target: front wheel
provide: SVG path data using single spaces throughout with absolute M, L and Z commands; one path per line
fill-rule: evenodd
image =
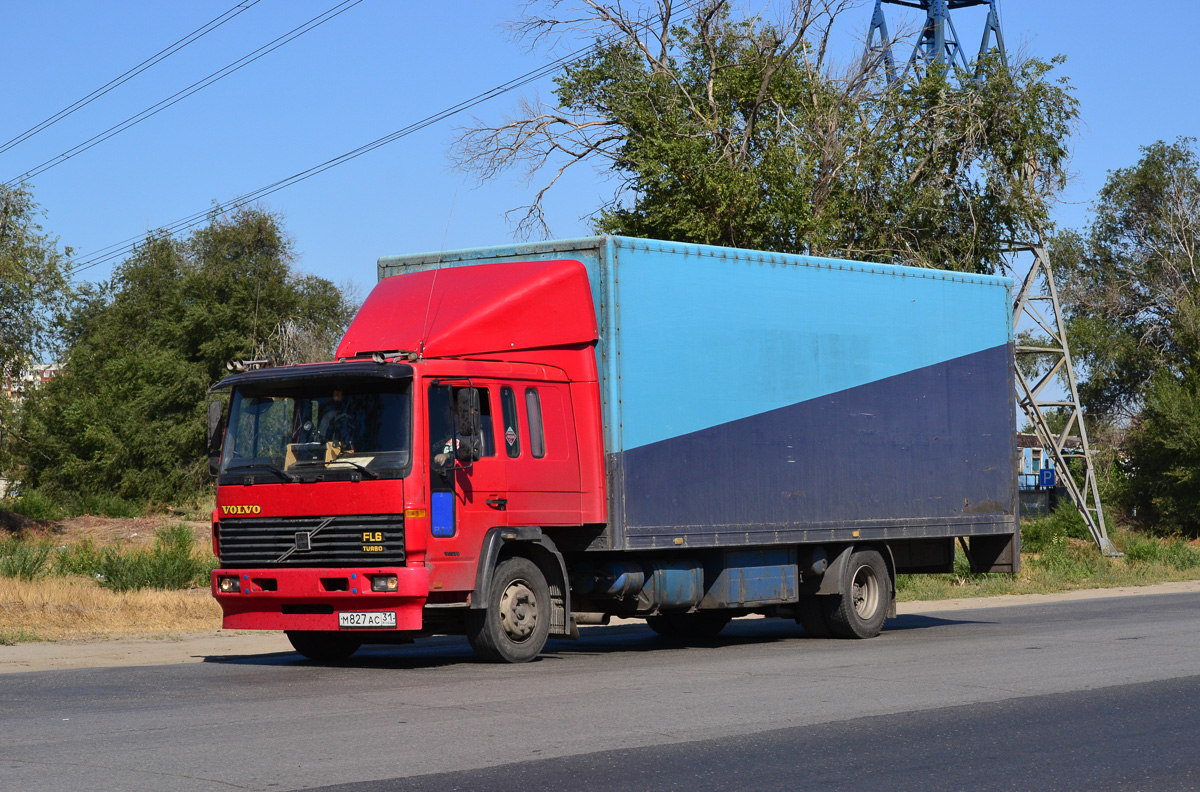
M 872 547 L 853 551 L 839 585 L 839 595 L 820 597 L 825 611 L 826 622 L 832 634 L 839 638 L 869 638 L 877 636 L 881 630 L 890 606 L 891 598 L 891 583 L 886 564 L 881 554 Z
M 308 659 L 321 662 L 330 662 L 348 659 L 361 647 L 361 640 L 353 636 L 335 632 L 305 631 L 287 631 L 286 635 L 295 650 Z
M 467 637 L 476 654 L 483 659 L 495 662 L 522 663 L 534 659 L 543 649 L 549 635 L 551 612 L 551 604 L 548 584 L 539 567 L 528 559 L 516 557 L 507 559 L 498 564 L 492 576 L 485 608 L 469 610 L 467 617 Z

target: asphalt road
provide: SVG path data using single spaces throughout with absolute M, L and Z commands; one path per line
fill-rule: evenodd
M 642 626 L 594 628 L 577 643 L 555 642 L 542 660 L 522 667 L 476 664 L 463 640 L 439 638 L 412 646 L 370 649 L 345 666 L 317 667 L 291 654 L 220 658 L 202 664 L 8 674 L 0 678 L 0 790 L 274 790 L 327 787 L 348 791 L 422 790 L 893 789 L 1200 789 L 1200 593 L 1104 599 L 902 616 L 879 638 L 863 642 L 806 640 L 797 626 L 774 620 L 735 621 L 721 640 L 703 648 L 674 648 Z

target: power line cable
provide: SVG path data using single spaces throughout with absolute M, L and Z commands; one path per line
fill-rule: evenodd
M 561 64 L 589 51 L 591 46 L 549 63 L 455 105 L 309 168 L 252 191 L 245 193 L 218 207 L 198 212 L 156 229 L 169 235 L 177 234 L 203 222 L 214 213 L 224 214 L 270 195 L 423 129 L 435 123 L 458 114 L 490 99 L 540 79 L 553 71 Z M 73 274 L 128 254 L 144 239 L 144 235 L 139 235 L 89 253 L 69 273 Z
M 142 122 L 252 63 L 359 4 L 364 0 L 343 0 L 337 5 L 217 71 L 85 141 L 7 181 L 4 185 L 11 187 L 47 171 L 81 153 Z
M 578 59 L 601 44 L 597 43 L 583 47 L 501 84 L 326 161 L 262 187 L 235 197 L 231 201 L 177 220 L 160 227 L 155 231 L 173 236 L 200 224 L 210 217 L 223 215 L 345 163 L 441 121 L 463 112 L 491 99 L 536 81 L 552 73 L 560 66 Z M 80 258 L 79 262 L 67 272 L 71 275 L 130 254 L 146 239 L 145 235 L 138 235 L 96 250 Z M 688 10 L 701 0 L 690 0 L 681 5 L 682 10 Z M 662 15 L 658 15 L 641 23 L 642 28 L 655 23 Z M 617 34 L 600 39 L 605 41 Z
M 255 5 L 262 0 L 243 0 L 217 17 L 155 54 L 85 96 L 4 143 L 0 145 L 0 155 L 60 121 L 177 52 L 221 26 Z

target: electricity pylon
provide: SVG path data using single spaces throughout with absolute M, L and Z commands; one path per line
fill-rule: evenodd
M 980 58 L 991 49 L 993 36 L 1001 58 L 1007 59 L 995 0 L 876 0 L 866 45 L 865 59 L 877 58 L 883 61 L 886 76 L 889 83 L 907 76 L 908 70 L 913 69 L 919 78 L 926 74 L 930 66 L 937 63 L 947 66 L 958 66 L 969 71 L 970 66 L 951 17 L 950 11 L 984 5 L 989 7 L 979 51 Z M 927 15 L 903 72 L 897 75 L 891 41 L 883 9 L 884 4 L 897 5 L 921 10 Z
M 1093 459 L 1081 405 L 1060 302 L 1044 240 L 1039 228 L 1036 241 L 1011 245 L 1008 252 L 1017 256 L 1023 253 L 1032 254 L 1033 260 L 1014 301 L 1013 310 L 1013 335 L 1017 336 L 1018 326 L 1023 320 L 1032 322 L 1043 335 L 1043 346 L 1016 344 L 1016 364 L 1017 401 L 1043 446 L 1051 452 L 1060 482 L 1081 514 L 1101 552 L 1110 557 L 1121 556 L 1108 537 Z M 1045 413 L 1051 409 L 1065 410 L 1068 418 L 1060 432 L 1051 431 Z M 1036 356 L 1048 362 L 1047 370 L 1039 378 L 1033 365 L 1027 377 L 1019 362 Z M 1059 377 L 1066 382 L 1066 393 L 1060 396 L 1046 394 L 1047 385 Z M 1082 468 L 1083 486 L 1076 481 L 1069 464 L 1071 460 Z M 1067 445 L 1073 431 L 1077 433 L 1079 443 Z M 1010 264 L 1015 273 L 1015 261 Z

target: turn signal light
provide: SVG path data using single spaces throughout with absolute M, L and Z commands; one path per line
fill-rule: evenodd
M 235 576 L 231 577 L 217 577 L 218 590 L 222 593 L 237 593 L 240 589 L 240 583 L 239 578 Z
M 398 590 L 398 577 L 395 575 L 380 575 L 371 577 L 372 592 L 394 592 Z

